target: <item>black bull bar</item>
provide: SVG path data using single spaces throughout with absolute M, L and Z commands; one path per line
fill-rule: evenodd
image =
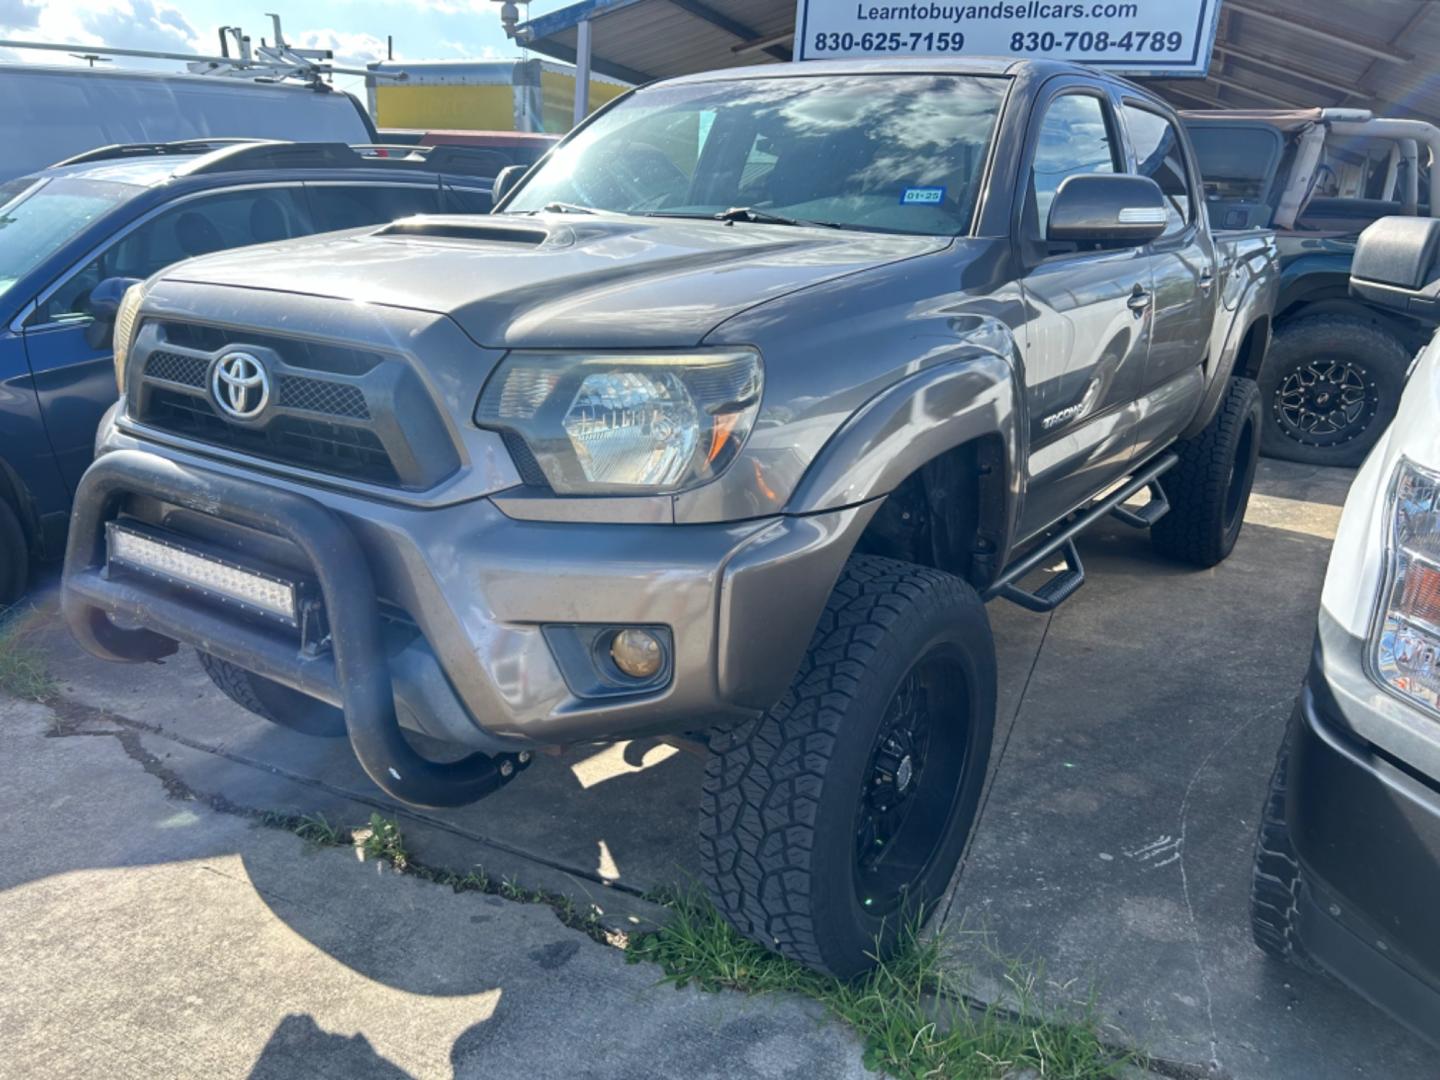
M 63 571 L 62 610 L 69 628 L 85 649 L 101 659 L 123 662 L 155 661 L 173 653 L 180 642 L 342 707 L 351 747 L 365 772 L 385 793 L 402 802 L 429 807 L 468 805 L 493 792 L 518 770 L 519 762 L 507 755 L 493 758 L 479 753 L 443 764 L 424 759 L 407 741 L 398 722 L 372 574 L 355 535 L 335 513 L 307 496 L 172 461 L 137 450 L 119 450 L 102 456 L 85 472 L 76 494 Z M 105 528 L 125 497 L 147 496 L 287 539 L 303 553 L 319 586 L 330 629 L 330 654 L 308 655 L 298 644 L 143 581 L 113 579 L 107 574 Z M 112 615 L 141 628 L 127 629 L 115 624 Z

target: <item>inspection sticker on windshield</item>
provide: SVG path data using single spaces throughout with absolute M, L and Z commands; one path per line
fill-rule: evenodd
M 942 204 L 944 200 L 946 188 L 940 185 L 939 187 L 915 187 L 907 188 L 903 191 L 900 201 L 900 205 L 913 205 L 936 206 Z

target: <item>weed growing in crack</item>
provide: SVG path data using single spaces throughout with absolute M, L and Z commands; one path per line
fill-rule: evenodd
M 57 690 L 57 684 L 44 662 L 43 654 L 36 641 L 41 625 L 37 611 L 30 605 L 0 608 L 0 691 L 24 700 L 43 702 L 53 698 Z
M 350 830 L 334 826 L 320 813 L 305 815 L 289 815 L 267 810 L 260 815 L 260 823 L 268 827 L 283 829 L 293 833 L 314 847 L 342 846 L 354 842 Z
M 372 812 L 368 829 L 357 831 L 354 835 L 365 858 L 389 863 L 394 869 L 404 872 L 409 866 L 409 858 L 398 822 L 383 816 L 377 812 Z
M 866 1067 L 907 1080 L 937 1077 L 982 1080 L 1030 1075 L 1081 1080 L 1120 1076 L 1139 1061 L 1137 1055 L 1108 1046 L 1098 1034 L 1092 1002 L 1052 1006 L 1041 993 L 1043 977 L 1019 964 L 1008 965 L 1004 975 L 1009 1007 L 983 1006 L 968 1000 L 965 986 L 945 962 L 945 941 L 919 938 L 918 927 L 907 928 L 895 956 L 858 981 L 847 982 L 819 974 L 768 951 L 736 933 L 709 902 L 694 893 L 677 893 L 670 905 L 672 918 L 658 930 L 633 937 L 626 954 L 630 962 L 654 961 L 676 987 L 694 984 L 707 991 L 731 989 L 758 994 L 780 992 L 800 994 L 820 1002 L 863 1040 Z

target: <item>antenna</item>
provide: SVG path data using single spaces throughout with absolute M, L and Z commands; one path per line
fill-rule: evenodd
M 91 66 L 117 56 L 182 61 L 191 74 L 272 82 L 296 79 L 317 88 L 324 87 L 327 78 L 337 74 L 372 77 L 400 81 L 409 79 L 404 71 L 383 72 L 335 66 L 332 50 L 295 48 L 286 43 L 279 14 L 270 14 L 276 42 L 268 46 L 263 39 L 258 49 L 252 48 L 252 39 L 237 26 L 219 27 L 220 55 L 213 55 L 17 40 L 0 40 L 0 47 L 64 52 L 90 62 Z

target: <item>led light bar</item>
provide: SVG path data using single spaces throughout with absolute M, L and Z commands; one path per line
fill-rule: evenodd
M 152 575 L 170 583 L 199 590 L 211 596 L 279 619 L 292 626 L 299 626 L 296 587 L 293 583 L 216 559 L 112 522 L 107 527 L 110 562 Z

